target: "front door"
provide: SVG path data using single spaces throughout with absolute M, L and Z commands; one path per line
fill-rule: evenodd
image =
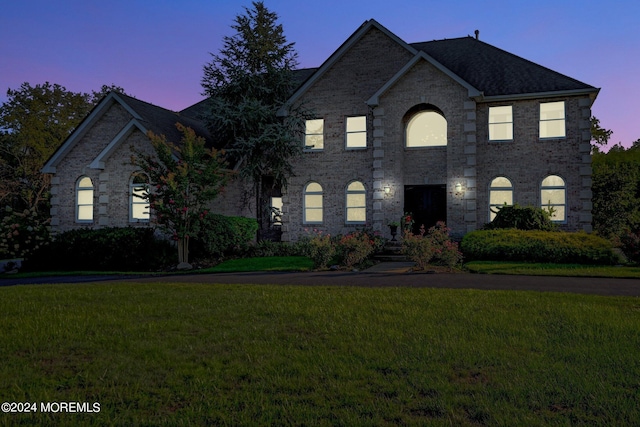
M 446 185 L 420 185 L 418 186 L 405 186 L 404 211 L 412 214 L 414 221 L 414 225 L 413 230 L 414 234 L 418 234 L 421 224 L 427 229 L 433 226 L 439 221 L 446 222 L 447 211 L 446 206 Z

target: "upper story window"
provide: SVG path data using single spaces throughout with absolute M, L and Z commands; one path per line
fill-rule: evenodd
M 304 196 L 303 200 L 304 204 L 303 211 L 303 223 L 308 224 L 321 224 L 323 221 L 323 190 L 321 185 L 315 182 L 311 182 L 306 185 L 304 191 Z
M 147 196 L 149 189 L 148 177 L 142 173 L 135 173 L 132 177 L 130 183 L 130 222 L 149 221 L 150 215 L 150 208 Z
M 366 190 L 364 184 L 359 181 L 354 181 L 347 186 L 346 193 L 346 223 L 351 224 L 362 224 L 366 223 Z
M 497 177 L 491 181 L 489 192 L 489 220 L 493 221 L 500 207 L 507 205 L 509 206 L 513 205 L 513 187 L 511 181 L 505 177 Z
M 564 179 L 556 175 L 550 175 L 543 179 L 541 186 L 541 208 L 546 210 L 551 213 L 551 220 L 557 222 L 566 222 L 566 187 Z
M 418 112 L 411 117 L 407 123 L 405 136 L 406 140 L 405 147 L 422 147 L 447 146 L 447 122 L 443 115 L 436 111 L 430 110 L 424 110 Z
M 346 117 L 346 148 L 366 148 L 367 144 L 366 126 L 367 126 L 366 120 L 366 116 L 359 116 L 355 117 Z
M 304 149 L 309 150 L 322 150 L 324 147 L 324 119 L 313 119 L 311 120 L 306 120 L 305 127 L 304 145 Z
M 88 177 L 84 176 L 77 181 L 76 188 L 76 222 L 93 222 L 93 208 L 94 188 L 91 179 Z
M 489 141 L 508 141 L 513 140 L 513 121 L 512 106 L 501 106 L 497 107 L 489 107 Z
M 540 138 L 563 138 L 566 136 L 565 125 L 565 104 L 563 100 L 558 102 L 542 103 L 540 105 L 540 113 L 539 134 Z

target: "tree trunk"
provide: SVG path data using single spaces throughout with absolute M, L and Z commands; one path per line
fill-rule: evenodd
M 193 267 L 189 264 L 188 260 L 189 250 L 188 245 L 189 247 L 189 237 L 185 236 L 178 240 L 177 245 L 178 243 L 178 253 L 179 263 L 177 267 L 179 269 L 190 269 Z

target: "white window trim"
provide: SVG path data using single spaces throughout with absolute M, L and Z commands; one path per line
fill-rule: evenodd
M 358 180 L 356 180 L 348 183 L 345 189 L 345 224 L 350 225 L 361 225 L 366 224 L 367 218 L 367 213 L 366 198 L 367 192 L 363 182 Z M 348 196 L 351 194 L 363 194 L 365 197 L 365 201 L 363 206 L 348 206 Z M 349 221 L 349 209 L 364 209 L 365 213 L 365 219 L 362 221 Z M 354 183 L 359 183 L 363 185 L 364 189 L 362 190 L 354 190 L 350 191 L 349 186 Z
M 513 134 L 514 136 L 513 109 L 513 105 L 501 105 L 497 106 L 489 107 L 488 122 L 488 135 L 489 141 L 494 142 L 507 142 L 514 140 Z M 509 123 L 511 126 L 511 134 L 513 136 L 509 139 L 497 139 L 499 138 L 493 139 L 491 137 L 491 125 L 504 125 Z M 494 122 L 491 121 L 491 108 L 502 108 L 504 107 L 511 107 L 511 121 L 507 121 L 501 122 L 498 121 Z
M 559 220 L 555 220 L 551 218 L 552 222 L 560 224 L 566 224 L 568 219 L 567 210 L 567 195 L 566 180 L 561 176 L 556 174 L 552 174 L 544 177 L 542 181 L 540 181 L 540 207 L 545 210 L 549 207 L 560 206 L 564 208 L 564 218 Z M 543 190 L 563 190 L 564 194 L 564 199 L 562 204 L 556 203 L 557 204 L 552 204 L 543 201 L 542 194 Z M 543 186 L 542 183 L 545 179 L 552 176 L 556 176 L 563 180 L 564 186 Z
M 95 192 L 95 186 L 93 185 L 93 181 L 89 176 L 83 175 L 76 180 L 75 203 L 75 222 L 78 223 L 90 224 L 94 222 L 95 215 L 94 212 L 95 202 L 94 204 Z M 79 191 L 91 190 L 91 204 L 80 204 L 79 199 Z M 87 206 L 91 206 L 91 213 L 92 211 L 91 219 L 79 219 L 80 209 L 81 205 L 83 207 Z M 87 186 L 83 187 L 80 186 L 80 182 L 85 178 L 88 178 L 91 183 L 90 187 Z
M 137 172 L 132 175 L 130 180 L 129 191 L 129 222 L 134 223 L 148 223 L 150 220 L 150 209 L 149 202 L 134 196 L 134 190 L 138 188 L 144 188 L 148 193 L 150 189 L 149 184 L 139 183 L 135 183 L 133 182 L 136 176 L 142 174 L 141 172 Z M 134 205 L 146 205 L 148 214 L 147 213 L 147 218 L 134 218 Z
M 324 118 L 316 118 L 314 119 L 310 119 L 305 121 L 305 130 L 303 138 L 303 151 L 308 152 L 318 152 L 324 150 L 325 136 L 325 131 L 324 133 L 325 126 L 325 122 Z M 322 133 L 308 133 L 306 125 L 307 122 L 313 120 L 322 120 L 323 124 L 322 127 Z M 306 146 L 306 138 L 310 135 L 322 135 L 322 142 L 323 146 L 320 148 L 316 148 L 313 146 Z
M 539 116 L 539 139 L 541 140 L 566 139 L 566 101 L 553 101 L 551 102 L 541 103 L 538 110 Z M 547 119 L 543 120 L 541 116 L 542 105 L 547 104 L 551 104 L 554 103 L 563 103 L 563 117 L 558 119 Z M 561 136 L 542 136 L 541 128 L 543 122 L 553 122 L 556 121 L 563 121 L 563 128 L 564 134 Z
M 303 219 L 303 224 L 316 225 L 323 224 L 324 220 L 324 189 L 321 184 L 315 181 L 311 181 L 306 183 L 303 189 Z M 307 195 L 321 195 L 322 205 L 320 208 L 311 207 L 307 208 L 306 201 Z M 321 221 L 307 221 L 307 209 L 320 210 L 322 219 Z M 320 186 L 321 190 L 319 191 L 308 191 L 307 189 L 310 184 L 316 184 Z
M 345 149 L 350 150 L 362 150 L 366 149 L 368 145 L 367 136 L 367 115 L 362 115 L 360 116 L 349 116 L 345 117 Z M 348 131 L 348 120 L 351 118 L 364 118 L 365 122 L 365 126 L 364 130 L 352 131 Z M 349 135 L 356 135 L 358 134 L 364 134 L 365 138 L 365 146 L 349 146 Z
M 514 189 L 512 180 L 505 176 L 502 175 L 493 177 L 489 184 L 489 210 L 488 214 L 489 222 L 493 221 L 492 217 L 493 211 L 492 213 L 492 208 L 497 208 L 506 205 L 502 204 L 500 205 L 491 203 L 491 192 L 495 190 L 496 191 L 504 191 L 509 190 L 511 193 L 512 204 L 514 199 Z M 507 179 L 511 183 L 511 187 L 505 187 L 499 186 L 493 187 L 492 185 L 493 181 L 498 178 L 502 178 Z M 512 206 L 511 204 L 506 206 Z
M 438 111 L 430 109 L 418 111 L 412 115 L 406 123 L 404 130 L 404 145 L 405 149 L 419 149 L 442 148 L 448 146 L 448 140 L 449 136 L 448 129 L 448 122 L 446 118 L 443 114 Z M 409 128 L 413 121 L 417 119 L 420 115 L 428 113 L 432 113 L 441 116 L 444 121 L 445 131 L 445 140 L 444 144 L 440 144 L 416 145 L 409 145 Z

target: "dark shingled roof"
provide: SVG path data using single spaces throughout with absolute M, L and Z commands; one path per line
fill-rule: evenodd
M 176 123 L 180 123 L 193 129 L 197 135 L 203 137 L 210 143 L 211 138 L 209 132 L 202 122 L 191 116 L 174 112 L 120 93 L 117 95 L 142 118 L 141 123 L 148 129 L 158 135 L 164 135 L 169 142 L 179 143 L 183 135 L 176 127 Z
M 594 87 L 544 67 L 471 37 L 440 40 L 410 44 L 413 48 L 424 52 L 436 60 L 487 96 L 498 96 L 573 90 L 595 90 Z

